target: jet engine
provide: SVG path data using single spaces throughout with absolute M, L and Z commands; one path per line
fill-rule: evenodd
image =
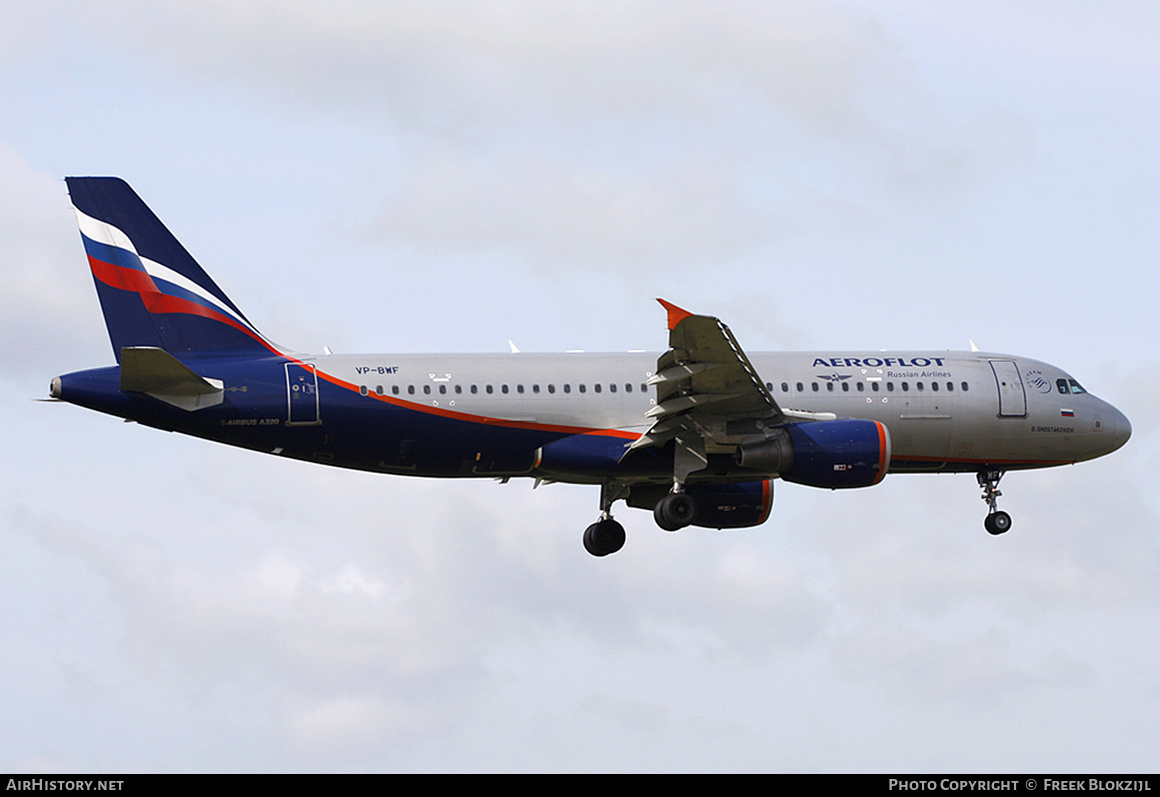
M 718 529 L 751 527 L 764 523 L 771 511 L 773 500 L 773 484 L 771 479 L 744 483 L 689 483 L 681 495 L 693 499 L 688 503 L 691 519 L 687 517 L 680 522 L 680 526 L 689 525 Z M 662 485 L 642 486 L 633 487 L 627 502 L 629 506 L 655 510 L 656 506 L 670 497 L 668 488 Z M 675 530 L 678 526 L 674 525 L 668 530 Z
M 786 481 L 812 486 L 832 489 L 871 486 L 882 480 L 888 471 L 891 455 L 891 444 L 888 428 L 876 421 L 847 419 L 786 424 L 778 428 L 773 436 L 762 441 L 741 446 L 736 455 L 737 465 L 766 473 L 776 473 Z

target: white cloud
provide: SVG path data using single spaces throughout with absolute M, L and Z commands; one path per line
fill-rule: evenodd
M 510 154 L 487 164 L 461 153 L 451 152 L 413 165 L 391 201 L 382 206 L 375 231 L 388 240 L 415 241 L 427 246 L 456 251 L 517 248 L 538 269 L 600 268 L 613 265 L 633 270 L 688 267 L 716 258 L 729 258 L 758 240 L 780 233 L 779 225 L 760 222 L 754 209 L 743 202 L 728 170 L 715 169 L 713 162 L 681 162 L 661 167 L 645 167 L 645 173 L 557 160 L 538 154 Z
M 319 101 L 370 101 L 400 120 L 425 126 L 499 120 L 511 114 L 552 112 L 566 118 L 602 115 L 708 114 L 720 109 L 722 101 L 747 97 L 780 106 L 796 117 L 826 128 L 848 114 L 865 58 L 883 43 L 880 30 L 825 3 L 731 3 L 710 10 L 698 3 L 597 3 L 544 5 L 531 2 L 381 4 L 359 0 L 322 5 L 310 2 L 236 4 L 228 2 L 154 5 L 130 1 L 110 4 L 103 13 L 84 15 L 92 25 L 117 34 L 123 42 L 175 62 L 194 73 L 234 76 L 261 75 L 293 94 Z
M 15 149 L 0 143 L 0 282 L 5 287 L 0 293 L 0 335 L 4 340 L 4 362 L 9 371 L 25 375 L 55 359 L 58 369 L 70 362 L 81 364 L 86 353 L 95 358 L 102 351 L 95 333 L 101 328 L 91 280 L 63 180 L 37 173 Z M 45 386 L 43 396 L 47 391 L 47 379 L 55 374 L 39 371 Z
M 318 116 L 324 123 L 355 126 L 391 136 L 395 158 L 368 152 L 358 178 L 379 183 L 381 207 L 371 212 L 371 228 L 390 241 L 432 249 L 473 252 L 492 247 L 534 263 L 633 270 L 696 268 L 775 244 L 804 230 L 824 231 L 851 212 L 879 223 L 900 201 L 910 208 L 960 207 L 962 193 L 993 182 L 998 168 L 1028 156 L 1022 124 L 994 107 L 962 117 L 948 117 L 883 30 L 867 17 L 823 2 L 729 3 L 709 9 L 698 3 L 410 3 L 386 5 L 353 0 L 322 7 L 309 3 L 187 5 L 120 2 L 80 16 L 97 31 L 195 86 L 222 80 L 270 114 Z

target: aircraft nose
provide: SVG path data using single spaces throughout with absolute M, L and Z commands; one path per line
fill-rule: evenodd
M 1107 418 L 1106 424 L 1109 438 L 1112 443 L 1109 452 L 1119 449 L 1127 442 L 1131 435 L 1131 424 L 1125 415 L 1113 406 L 1108 405 Z

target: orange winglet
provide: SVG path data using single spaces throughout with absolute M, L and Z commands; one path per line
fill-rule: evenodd
M 658 297 L 657 300 L 666 310 L 668 314 L 668 329 L 671 331 L 684 319 L 693 315 L 692 313 L 681 308 L 665 300 Z

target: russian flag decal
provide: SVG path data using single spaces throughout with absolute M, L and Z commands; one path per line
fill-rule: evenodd
M 1065 417 L 1070 418 L 1074 417 L 1074 411 L 1070 409 L 1062 409 L 1061 407 L 1060 413 L 1061 417 Z

